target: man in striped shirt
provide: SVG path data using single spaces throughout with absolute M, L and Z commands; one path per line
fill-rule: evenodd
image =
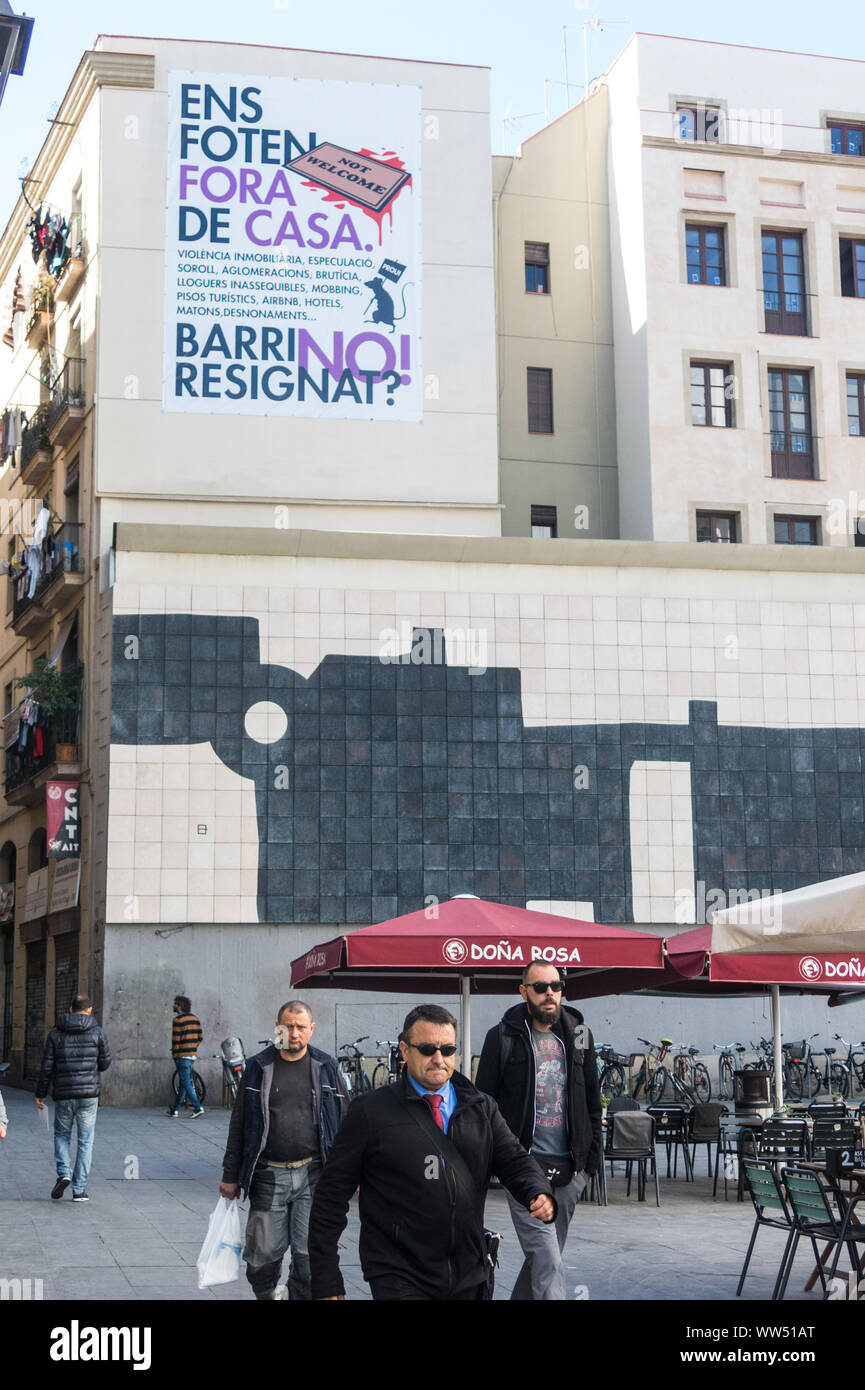
M 200 1021 L 191 1011 L 190 997 L 180 995 L 175 997 L 173 1004 L 174 1016 L 172 1031 L 172 1053 L 177 1071 L 179 1084 L 176 1104 L 166 1112 L 172 1118 L 177 1118 L 185 1097 L 189 1100 L 192 1118 L 204 1113 L 192 1081 L 191 1073 L 198 1048 L 203 1038 Z

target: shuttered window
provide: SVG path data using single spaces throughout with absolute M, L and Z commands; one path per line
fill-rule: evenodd
M 552 369 L 528 367 L 527 372 L 528 433 L 553 434 Z

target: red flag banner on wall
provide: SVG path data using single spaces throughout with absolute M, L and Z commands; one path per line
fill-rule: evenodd
M 47 853 L 49 859 L 72 859 L 80 857 L 79 783 L 71 781 L 49 781 L 46 785 L 46 823 Z

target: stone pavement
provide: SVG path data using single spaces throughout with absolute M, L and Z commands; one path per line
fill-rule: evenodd
M 229 1116 L 226 1110 L 210 1110 L 201 1118 L 172 1120 L 154 1110 L 102 1108 L 98 1115 L 88 1204 L 73 1205 L 68 1191 L 60 1202 L 48 1198 L 55 1177 L 52 1132 L 43 1127 L 31 1093 L 3 1088 L 11 1124 L 5 1141 L 0 1141 L 0 1278 L 42 1278 L 45 1299 L 138 1300 L 232 1300 L 253 1298 L 245 1280 L 199 1292 L 195 1264 L 217 1193 Z M 661 1177 L 661 1208 L 656 1208 L 651 1186 L 645 1204 L 626 1197 L 621 1167 L 610 1187 L 609 1207 L 583 1204 L 578 1208 L 566 1249 L 569 1294 L 594 1300 L 723 1300 L 733 1298 L 753 1221 L 751 1203 L 713 1201 L 703 1151 L 696 1158 L 700 1175 L 694 1185 Z M 493 1188 L 488 1201 L 487 1223 L 504 1235 L 495 1297 L 507 1298 L 522 1260 L 502 1192 Z M 783 1246 L 782 1234 L 766 1230 L 759 1235 L 743 1299 L 768 1299 Z M 354 1202 L 342 1246 L 341 1262 L 349 1299 L 368 1299 L 357 1256 L 358 1219 Z M 820 1302 L 820 1292 L 802 1293 L 810 1259 L 802 1247 L 787 1298 Z

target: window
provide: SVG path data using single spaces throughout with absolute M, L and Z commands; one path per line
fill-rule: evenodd
M 818 545 L 817 518 L 808 518 L 776 515 L 774 519 L 775 544 L 795 544 Z
M 28 873 L 34 873 L 48 865 L 46 832 L 45 828 L 39 828 L 31 835 L 28 846 Z
M 732 402 L 727 389 L 727 383 L 732 381 L 732 364 L 718 364 L 690 362 L 691 423 L 697 426 L 710 426 L 729 427 L 733 426 Z
M 557 538 L 557 510 L 555 506 L 541 506 L 531 505 L 531 534 L 533 538 Z
M 725 230 L 723 226 L 706 226 L 698 224 L 688 224 L 686 228 L 686 247 L 687 279 L 689 283 L 714 286 L 726 286 L 725 263 Z
M 528 367 L 527 373 L 528 433 L 553 434 L 552 386 L 552 369 Z
M 762 236 L 762 251 L 765 321 L 765 332 L 793 335 L 807 335 L 803 238 L 801 233 L 764 232 Z
M 774 369 L 769 371 L 769 399 L 772 461 L 772 477 L 809 479 L 814 477 L 814 452 L 811 425 L 810 396 L 810 372 Z
M 526 292 L 548 294 L 550 290 L 549 244 L 545 243 L 525 242 L 525 284 Z
M 865 437 L 865 374 L 855 373 L 848 373 L 846 379 L 848 435 Z
M 739 517 L 738 513 L 708 512 L 698 511 L 696 515 L 696 537 L 698 542 L 721 543 L 739 543 Z
M 831 146 L 831 153 L 836 154 L 854 156 L 862 156 L 865 151 L 863 147 L 863 135 L 865 135 L 865 126 L 856 124 L 849 124 L 845 122 L 828 121 L 827 125 L 830 132 Z
M 842 295 L 849 297 L 865 297 L 865 241 L 840 238 L 840 263 Z
M 721 113 L 719 108 L 699 104 L 695 105 L 676 105 L 676 133 L 679 140 L 698 142 L 719 143 L 721 137 L 719 132 Z

